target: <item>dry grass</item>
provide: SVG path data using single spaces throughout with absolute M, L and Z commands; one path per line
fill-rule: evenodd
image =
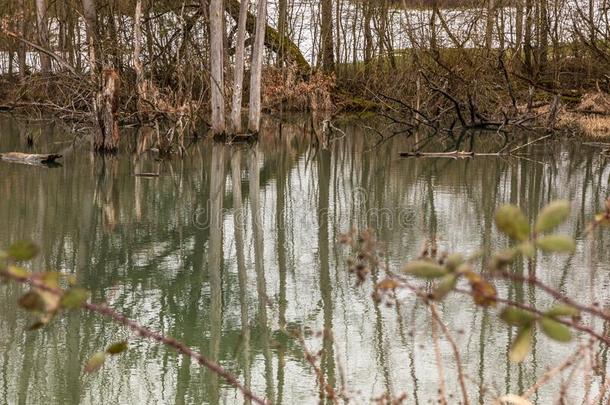
M 270 111 L 310 111 L 314 112 L 323 111 L 330 111 L 334 109 L 334 105 L 332 99 L 332 95 L 335 88 L 335 77 L 332 75 L 327 75 L 321 72 L 315 72 L 307 77 L 303 77 L 298 71 L 297 66 L 289 66 L 283 70 L 277 68 L 267 67 L 263 73 L 263 90 L 262 99 L 265 110 Z
M 585 94 L 580 103 L 573 110 L 567 111 L 562 111 L 559 115 L 559 127 L 568 128 L 575 130 L 583 136 L 599 139 L 610 139 L 610 95 L 600 92 Z
M 588 115 L 577 118 L 577 123 L 580 128 L 586 135 L 597 138 L 610 138 L 610 116 Z

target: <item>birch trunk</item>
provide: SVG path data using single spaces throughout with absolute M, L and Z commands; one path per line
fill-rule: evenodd
M 141 21 L 142 17 L 142 0 L 137 0 L 136 3 L 134 17 L 134 39 L 133 62 L 136 75 L 136 84 L 138 99 L 137 105 L 138 115 L 141 119 L 142 109 L 142 102 L 144 98 L 143 75 L 143 69 L 141 61 L 142 37 Z
M 36 0 L 37 23 L 38 43 L 42 48 L 49 49 L 48 33 L 47 18 L 47 7 L 46 0 Z M 51 68 L 51 61 L 49 55 L 41 51 L 39 54 L 40 56 L 41 70 L 44 74 L 50 72 Z
M 240 133 L 242 130 L 241 114 L 242 106 L 243 82 L 244 76 L 245 50 L 245 41 L 246 27 L 248 8 L 248 0 L 242 0 L 240 7 L 240 12 L 238 22 L 238 31 L 237 31 L 235 60 L 233 93 L 231 119 L 232 125 L 232 129 L 234 133 Z
M 257 14 L 257 20 L 251 67 L 250 95 L 249 110 L 249 130 L 254 133 L 258 133 L 260 129 L 261 105 L 261 91 L 262 69 L 262 61 L 264 49 L 264 45 L 266 26 L 266 16 L 267 0 L 259 0 Z
M 225 118 L 224 84 L 223 65 L 224 50 L 223 49 L 223 27 L 224 7 L 223 0 L 211 0 L 209 5 L 210 31 L 210 43 L 211 87 L 212 129 L 215 134 L 220 134 L 224 133 L 226 129 Z

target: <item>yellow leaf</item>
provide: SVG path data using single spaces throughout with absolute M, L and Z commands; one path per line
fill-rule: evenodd
M 376 285 L 376 289 L 381 290 L 389 290 L 397 288 L 399 285 L 395 280 L 388 278 L 386 278 L 380 282 Z
M 89 374 L 94 372 L 98 370 L 104 363 L 106 359 L 106 354 L 103 352 L 98 352 L 96 353 L 90 357 L 86 364 L 84 369 L 85 373 Z
M 448 273 L 447 269 L 439 265 L 432 262 L 421 260 L 417 260 L 409 263 L 404 267 L 403 266 L 402 272 L 408 274 L 421 278 L 425 278 L 429 279 L 438 278 L 442 277 Z
M 518 363 L 523 361 L 529 352 L 532 341 L 533 333 L 533 329 L 531 326 L 527 326 L 520 329 L 515 339 L 512 344 L 510 349 L 509 356 L 510 360 Z
M 524 398 L 520 396 L 512 394 L 508 394 L 501 397 L 494 401 L 494 405 L 533 405 L 531 402 Z

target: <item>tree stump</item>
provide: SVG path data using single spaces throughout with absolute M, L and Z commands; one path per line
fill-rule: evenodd
M 96 117 L 97 125 L 94 135 L 94 150 L 101 153 L 111 153 L 117 151 L 120 138 L 118 119 L 118 102 L 120 82 L 118 72 L 114 69 L 104 69 L 102 73 L 99 90 L 94 101 L 94 112 Z

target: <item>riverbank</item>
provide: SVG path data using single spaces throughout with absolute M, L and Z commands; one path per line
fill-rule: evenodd
M 478 68 L 478 76 L 465 70 L 456 50 L 444 50 L 442 60 L 449 65 L 432 58 L 422 59 L 414 66 L 412 58 L 400 59 L 398 65 L 392 66 L 390 59 L 378 60 L 367 66 L 337 65 L 335 73 L 313 72 L 306 75 L 295 66 L 280 68 L 268 66 L 264 69 L 262 97 L 263 112 L 274 114 L 304 112 L 318 114 L 321 120 L 329 120 L 338 116 L 372 114 L 384 117 L 411 132 L 423 127 L 436 131 L 487 130 L 510 133 L 516 130 L 557 131 L 582 137 L 599 139 L 610 137 L 610 95 L 601 89 L 599 83 L 582 83 L 578 89 L 570 82 L 549 84 L 543 76 L 536 82 L 523 76 L 516 67 L 504 67 L 504 75 L 492 66 Z M 28 115 L 46 116 L 85 125 L 92 121 L 92 100 L 97 88 L 87 75 L 79 77 L 69 73 L 47 74 L 34 73 L 23 78 L 0 76 L 0 110 Z M 135 126 L 165 122 L 170 124 L 186 117 L 192 122 L 207 124 L 209 89 L 203 87 L 189 90 L 193 99 L 181 99 L 172 87 L 154 87 L 155 108 L 142 114 L 137 99 L 134 73 L 128 69 L 122 73 L 118 112 L 122 126 Z M 494 57 L 470 50 L 464 54 L 481 62 Z M 459 73 L 446 74 L 442 70 L 449 67 Z

